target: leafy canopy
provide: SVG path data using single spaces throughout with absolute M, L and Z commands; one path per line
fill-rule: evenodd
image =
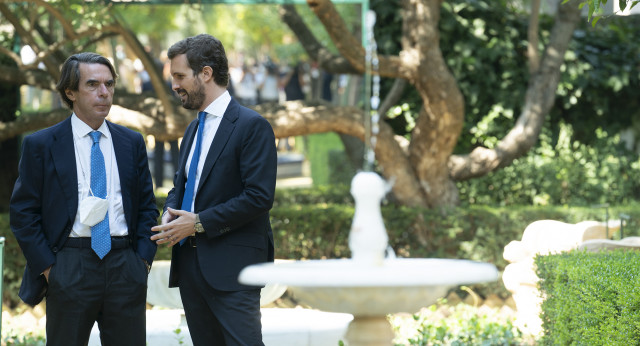
M 592 25 L 596 26 L 595 25 L 602 16 L 593 17 L 594 14 L 598 15 L 598 14 L 606 4 L 607 4 L 608 0 L 589 0 L 587 1 L 581 1 L 581 8 L 587 5 L 588 7 L 588 21 L 592 21 Z M 629 10 L 636 6 L 640 1 L 640 0 L 617 0 L 619 5 L 620 11 L 624 11 L 628 8 Z M 566 3 L 571 0 L 563 0 L 563 3 Z

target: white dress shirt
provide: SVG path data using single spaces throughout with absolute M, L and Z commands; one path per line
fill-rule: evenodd
M 128 234 L 128 230 L 123 207 L 121 189 L 117 163 L 113 146 L 112 137 L 105 121 L 98 130 L 102 133 L 99 144 L 104 157 L 107 183 L 107 199 L 109 202 L 108 212 L 110 231 L 111 236 L 123 236 Z M 81 204 L 84 198 L 90 196 L 91 168 L 91 149 L 93 142 L 89 134 L 93 129 L 77 117 L 74 112 L 71 119 L 71 123 L 74 141 L 78 186 L 78 203 Z M 91 228 L 81 223 L 79 213 L 77 212 L 70 237 L 91 237 Z
M 195 185 L 197 190 L 205 161 L 213 140 L 225 112 L 231 100 L 231 97 L 227 90 L 204 109 L 207 114 L 203 133 L 200 156 L 197 167 Z M 190 165 L 195 147 L 197 135 L 194 138 L 186 164 L 185 173 L 185 177 L 188 177 Z M 192 212 L 194 209 L 194 201 L 192 200 L 191 207 Z M 193 194 L 195 200 L 196 193 Z

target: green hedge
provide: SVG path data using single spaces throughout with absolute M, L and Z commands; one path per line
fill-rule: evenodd
M 502 257 L 504 246 L 513 240 L 519 240 L 525 227 L 535 220 L 551 219 L 572 223 L 588 220 L 604 220 L 604 210 L 580 207 L 533 207 L 529 206 L 489 207 L 474 206 L 454 208 L 442 211 L 402 207 L 384 203 L 381 209 L 389 237 L 389 242 L 399 257 L 420 257 L 463 258 L 494 263 L 501 271 L 507 264 Z M 348 247 L 348 237 L 354 211 L 353 201 L 348 198 L 348 189 L 344 187 L 322 187 L 312 189 L 278 190 L 271 214 L 271 221 L 274 233 L 276 257 L 288 259 L 314 259 L 351 257 Z M 0 214 L 0 235 L 5 237 L 4 301 L 15 305 L 25 260 L 9 227 L 8 214 Z M 625 236 L 640 235 L 640 204 L 609 208 L 609 215 L 614 216 L 624 212 L 632 218 L 626 227 Z M 171 250 L 165 246 L 159 246 L 156 260 L 171 259 Z M 503 295 L 507 294 L 500 281 L 485 287 Z M 157 203 L 160 209 L 164 204 L 165 196 L 157 196 Z
M 10 306 L 14 306 L 19 300 L 18 293 L 26 261 L 18 244 L 16 239 L 10 229 L 8 213 L 0 214 L 0 237 L 5 237 L 3 263 L 3 302 L 9 302 Z
M 640 338 L 640 252 L 617 250 L 596 253 L 578 252 L 536 257 L 537 274 L 540 279 L 540 289 L 546 298 L 542 304 L 542 316 L 544 333 L 541 344 L 548 345 L 638 345 Z

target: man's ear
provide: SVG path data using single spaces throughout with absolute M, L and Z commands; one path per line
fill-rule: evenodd
M 202 70 L 203 78 L 204 81 L 209 81 L 209 79 L 213 79 L 213 71 L 211 67 L 209 66 L 204 66 Z
M 66 89 L 65 91 L 65 95 L 72 101 L 75 101 L 75 97 L 74 93 L 70 89 Z

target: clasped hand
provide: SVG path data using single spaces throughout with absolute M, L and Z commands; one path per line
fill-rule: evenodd
M 196 218 L 196 214 L 194 213 L 182 210 L 176 210 L 171 208 L 167 208 L 167 212 L 162 215 L 162 224 L 151 228 L 152 232 L 160 232 L 157 234 L 153 235 L 150 239 L 157 242 L 157 244 L 162 244 L 167 243 L 168 246 L 172 246 L 178 243 L 183 239 L 194 233 L 194 229 Z

